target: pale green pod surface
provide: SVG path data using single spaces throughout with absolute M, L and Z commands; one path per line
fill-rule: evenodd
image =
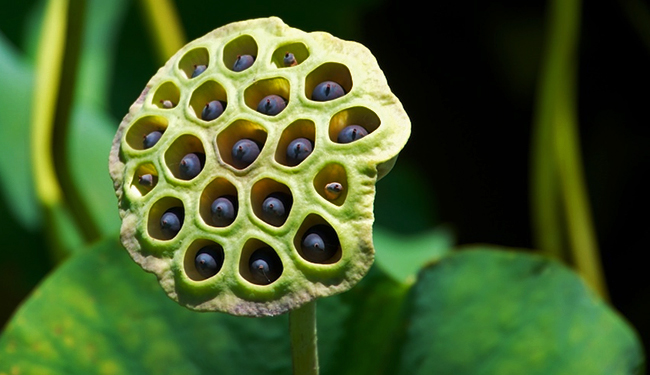
M 220 28 L 186 45 L 155 74 L 121 123 L 114 140 L 109 165 L 122 217 L 121 240 L 133 259 L 146 270 L 155 273 L 168 296 L 191 309 L 252 316 L 282 314 L 316 298 L 347 291 L 365 275 L 374 260 L 372 233 L 375 182 L 389 171 L 410 134 L 410 121 L 398 99 L 393 95 L 373 55 L 361 44 L 341 40 L 322 32 L 308 33 L 289 27 L 275 17 L 233 23 Z M 328 259 L 308 260 L 301 247 L 303 234 L 318 224 L 332 227 L 338 239 L 334 253 Z M 285 222 L 269 222 L 262 212 L 262 202 L 271 192 L 289 194 L 292 201 Z M 234 144 L 245 137 L 260 145 L 260 154 L 249 166 L 237 168 L 231 152 Z M 267 279 L 260 282 L 249 268 L 251 254 L 263 247 L 277 256 Z M 213 221 L 211 205 L 219 196 L 234 196 L 238 207 L 234 221 L 224 224 Z M 215 274 L 206 276 L 196 268 L 195 259 L 198 250 L 208 246 L 224 257 Z M 325 102 L 312 100 L 313 89 L 323 81 L 337 82 L 344 90 L 345 95 Z M 307 138 L 313 146 L 311 154 L 297 164 L 287 159 L 286 148 L 296 138 Z M 173 206 L 185 212 L 180 231 L 170 233 L 160 228 L 162 215 Z M 258 103 L 269 94 L 284 97 L 287 108 L 272 116 L 257 112 Z M 205 154 L 204 164 L 197 176 L 187 177 L 180 171 L 183 157 L 190 153 Z M 361 125 L 369 134 L 350 143 L 338 143 L 337 134 L 348 125 Z M 204 107 L 214 99 L 226 104 L 224 112 L 214 120 L 202 120 Z M 255 62 L 242 72 L 232 69 L 240 55 L 252 55 Z M 153 146 L 147 148 L 143 138 L 155 130 L 163 134 Z M 207 66 L 203 72 L 194 75 L 195 66 Z M 288 64 L 286 55 L 290 52 L 296 60 Z

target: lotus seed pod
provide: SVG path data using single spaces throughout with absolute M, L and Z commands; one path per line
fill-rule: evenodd
M 279 315 L 316 299 L 349 290 L 367 273 L 374 259 L 372 232 L 375 183 L 391 169 L 410 134 L 410 121 L 398 99 L 393 95 L 375 58 L 364 46 L 321 32 L 308 33 L 289 27 L 276 17 L 237 22 L 221 27 L 183 47 L 154 75 L 122 121 L 113 142 L 109 164 L 122 220 L 121 241 L 133 259 L 144 269 L 155 274 L 167 295 L 188 308 L 247 316 Z M 227 103 L 227 109 L 215 116 L 203 114 L 207 102 Z M 344 143 L 337 138 L 353 124 L 366 130 L 361 141 L 359 130 L 346 136 L 355 142 Z M 254 62 L 237 72 L 233 68 L 243 63 L 242 56 L 254 56 Z M 173 104 L 169 109 L 160 100 L 169 100 Z

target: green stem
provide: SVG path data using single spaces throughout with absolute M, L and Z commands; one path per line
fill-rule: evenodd
M 141 0 L 140 2 L 150 33 L 153 38 L 158 57 L 161 63 L 165 62 L 181 48 L 185 43 L 186 38 L 173 2 L 169 0 Z
M 312 301 L 297 309 L 293 310 L 289 313 L 289 329 L 290 333 L 293 367 L 293 375 L 318 375 L 319 371 L 317 343 L 316 314 L 316 301 Z
M 55 258 L 60 258 L 66 251 L 68 245 L 63 238 L 71 238 L 60 233 L 60 227 L 69 225 L 54 220 L 73 220 L 86 242 L 90 242 L 99 238 L 99 232 L 80 196 L 75 187 L 67 159 L 69 125 L 81 40 L 85 10 L 85 0 L 49 0 L 46 9 L 36 63 L 36 76 L 34 90 L 32 118 L 31 143 L 32 166 L 37 195 L 44 208 Z
M 543 251 L 574 265 L 577 270 L 603 297 L 607 297 L 591 216 L 581 163 L 576 106 L 576 73 L 581 4 L 581 0 L 551 0 L 548 21 L 548 35 L 545 58 L 543 63 L 534 123 L 532 149 L 531 200 L 533 216 L 533 227 L 538 247 Z

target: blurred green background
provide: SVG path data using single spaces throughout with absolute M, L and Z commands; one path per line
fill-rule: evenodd
M 459 245 L 477 242 L 532 249 L 529 196 L 529 176 L 531 129 L 541 60 L 544 50 L 546 1 L 417 2 L 412 0 L 301 2 L 240 1 L 235 3 L 192 1 L 175 2 L 188 42 L 228 22 L 273 15 L 281 17 L 288 25 L 308 31 L 321 30 L 365 44 L 375 54 L 395 94 L 400 98 L 412 120 L 412 135 L 393 173 L 378 184 L 376 212 L 377 224 L 400 233 L 418 232 L 445 223 L 455 230 Z M 584 167 L 603 266 L 612 304 L 638 329 L 646 348 L 650 347 L 650 278 L 640 255 L 650 250 L 643 233 L 647 233 L 649 202 L 642 179 L 650 172 L 650 119 L 647 108 L 650 97 L 650 15 L 647 1 L 628 0 L 583 3 L 578 62 L 578 115 Z M 98 105 L 110 115 L 115 129 L 151 76 L 161 67 L 138 0 L 116 1 L 113 43 L 95 48 L 107 51 L 109 100 Z M 55 265 L 48 252 L 43 227 L 26 227 L 13 213 L 7 191 L 0 191 L 0 221 L 4 240 L 0 256 L 0 322 L 4 324 L 21 301 Z M 32 64 L 43 1 L 1 1 L 0 32 L 28 62 Z M 411 220 L 391 220 L 406 209 Z M 111 186 L 107 171 L 105 184 Z M 0 102 L 0 111 L 9 110 Z

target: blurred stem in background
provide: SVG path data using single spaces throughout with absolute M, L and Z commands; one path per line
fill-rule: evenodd
M 147 22 L 148 28 L 154 42 L 156 51 L 158 55 L 158 61 L 163 64 L 182 47 L 186 44 L 186 37 L 184 32 L 174 4 L 169 0 L 141 0 L 140 2 L 143 14 Z
M 67 254 L 71 247 L 80 241 L 91 242 L 99 238 L 99 232 L 87 209 L 82 202 L 73 182 L 67 158 L 70 118 L 83 26 L 85 0 L 50 0 L 47 4 L 37 53 L 33 97 L 31 144 L 32 169 L 36 186 L 36 192 L 45 214 L 45 224 L 53 259 L 58 260 Z
M 580 28 L 581 0 L 550 0 L 548 9 L 546 46 L 537 95 L 532 144 L 531 198 L 534 234 L 537 247 L 547 254 L 554 256 L 573 266 L 602 297 L 607 299 L 607 289 L 604 280 L 583 171 L 578 131 L 576 88 L 577 50 Z

